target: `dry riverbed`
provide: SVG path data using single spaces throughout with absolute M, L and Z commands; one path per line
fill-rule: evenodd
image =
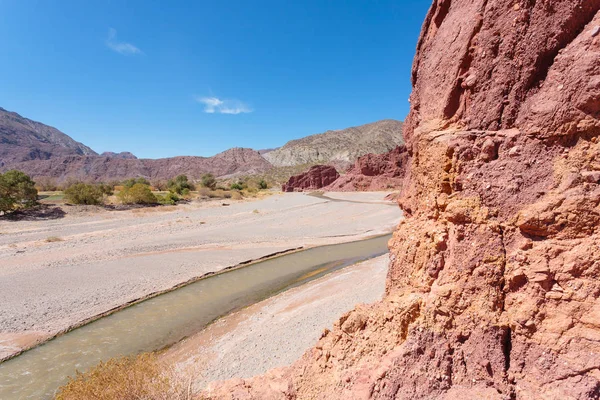
M 227 201 L 228 206 L 222 206 L 223 202 L 195 203 L 174 207 L 119 211 L 98 210 L 67 214 L 64 218 L 40 221 L 0 221 L 0 360 L 84 321 L 127 303 L 170 288 L 189 280 L 252 259 L 293 248 L 351 241 L 392 230 L 401 218 L 399 207 L 381 202 L 387 193 L 354 193 L 332 194 L 335 198 L 352 202 L 333 201 L 300 193 L 274 194 L 256 201 Z

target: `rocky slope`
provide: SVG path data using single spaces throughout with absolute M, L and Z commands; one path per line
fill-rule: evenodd
M 347 169 L 345 173 L 324 189 L 328 191 L 370 191 L 387 190 L 391 189 L 396 190 L 402 190 L 408 165 L 408 153 L 406 148 L 403 144 L 384 154 L 368 154 L 357 159 L 353 166 Z
M 209 398 L 314 399 L 597 399 L 600 393 L 600 141 L 600 0 L 513 1 L 501 0 L 435 0 L 424 23 L 413 67 L 411 109 L 404 132 L 410 157 L 409 174 L 400 203 L 406 215 L 390 241 L 391 257 L 385 300 L 374 305 L 360 306 L 340 319 L 332 331 L 325 331 L 316 346 L 290 367 L 273 371 L 263 377 L 212 384 L 204 394 Z
M 334 162 L 354 162 L 358 157 L 368 153 L 384 153 L 403 143 L 402 130 L 402 122 L 394 120 L 384 120 L 373 123 L 341 130 L 333 130 L 291 141 L 280 148 L 263 154 L 265 158 L 275 166 L 290 166 L 304 164 L 322 164 Z
M 67 135 L 54 128 L 23 117 L 16 113 L 8 111 L 0 107 L 0 167 L 18 162 L 33 160 L 43 160 L 59 156 L 82 155 L 97 155 L 92 149 L 74 140 Z
M 138 159 L 114 157 L 85 156 L 56 157 L 46 160 L 39 160 L 12 164 L 11 168 L 19 169 L 34 177 L 51 177 L 60 180 L 70 177 L 87 181 L 109 181 L 141 176 L 150 179 L 169 179 L 180 174 L 186 174 L 189 178 L 195 179 L 206 173 L 211 173 L 216 176 L 226 176 L 236 174 L 252 174 L 266 171 L 272 167 L 257 151 L 245 148 L 233 148 L 211 157 L 200 157 L 186 156 L 158 159 Z
M 306 172 L 291 177 L 286 184 L 282 185 L 282 192 L 289 192 L 320 189 L 334 182 L 340 176 L 335 167 L 323 165 L 314 165 Z

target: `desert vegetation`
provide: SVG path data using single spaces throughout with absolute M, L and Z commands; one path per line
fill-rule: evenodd
M 17 170 L 11 170 L 3 174 L 0 174 L 0 212 L 5 214 L 18 209 L 32 207 L 37 203 L 37 190 L 35 187 L 35 183 L 29 176 L 22 172 Z
M 215 178 L 212 174 L 204 174 L 201 179 L 202 187 L 207 188 L 212 190 L 216 190 L 217 182 Z
M 235 179 L 217 179 L 211 174 L 205 174 L 196 182 L 182 174 L 166 181 L 158 180 L 151 182 L 143 177 L 132 178 L 121 181 L 97 182 L 84 182 L 71 178 L 59 183 L 50 178 L 40 178 L 40 182 L 33 182 L 30 178 L 27 184 L 23 183 L 27 180 L 26 176 L 12 172 L 6 176 L 11 182 L 8 186 L 21 186 L 20 192 L 10 196 L 3 195 L 1 211 L 8 212 L 14 209 L 26 207 L 35 204 L 36 197 L 45 205 L 56 205 L 63 202 L 72 205 L 112 206 L 116 205 L 133 206 L 153 206 L 158 205 L 173 206 L 182 201 L 196 201 L 225 199 L 240 200 L 245 198 L 258 196 L 260 192 L 271 187 L 265 178 L 254 176 L 242 177 Z M 30 197 L 27 202 L 25 192 L 26 186 Z M 9 189 L 3 189 L 6 194 Z M 39 197 L 37 190 L 41 191 Z
M 180 175 L 175 178 L 168 181 L 167 183 L 167 187 L 170 192 L 180 195 L 188 195 L 191 191 L 195 190 L 195 186 L 189 181 L 187 175 Z
M 99 185 L 89 184 L 81 182 L 73 184 L 64 190 L 65 200 L 71 204 L 80 205 L 99 205 L 104 203 L 104 197 L 105 193 L 102 187 Z
M 130 187 L 125 187 L 119 192 L 117 196 L 123 205 L 124 204 L 128 205 L 135 204 L 157 204 L 158 200 L 156 196 L 152 192 L 148 184 L 140 183 L 136 183 Z
M 123 400 L 188 400 L 193 398 L 194 394 L 192 390 L 191 381 L 180 376 L 170 368 L 163 365 L 153 353 L 144 353 L 140 355 L 114 359 L 101 363 L 86 373 L 78 373 L 75 377 L 71 377 L 66 385 L 60 388 L 55 396 L 55 400 L 79 400 L 83 399 L 110 400 L 118 399 Z

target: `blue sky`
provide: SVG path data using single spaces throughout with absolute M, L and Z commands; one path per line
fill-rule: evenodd
M 410 71 L 420 27 L 431 1 L 315 1 L 311 0 L 243 1 L 142 1 L 0 0 L 0 76 L 0 106 L 35 120 L 54 126 L 97 151 L 130 151 L 139 156 L 153 158 L 180 155 L 209 156 L 231 147 L 269 148 L 279 146 L 292 139 L 332 129 L 339 129 L 387 118 L 404 119 L 409 109 Z

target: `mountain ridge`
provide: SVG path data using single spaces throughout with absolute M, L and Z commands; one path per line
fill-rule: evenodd
M 66 134 L 55 128 L 22 116 L 16 112 L 12 112 L 0 107 L 0 152 L 0 166 L 17 162 L 48 159 L 57 156 L 79 155 L 84 156 L 98 154 L 93 150 L 80 142 L 76 141 Z
M 34 177 L 48 177 L 60 181 L 70 178 L 92 181 L 105 181 L 139 177 L 151 179 L 168 179 L 183 173 L 195 179 L 206 173 L 221 177 L 262 173 L 275 167 L 327 163 L 342 169 L 350 165 L 359 157 L 369 153 L 384 153 L 402 143 L 402 122 L 390 119 L 338 130 L 332 130 L 290 141 L 280 148 L 261 149 L 257 151 L 247 148 L 232 148 L 210 157 L 182 156 L 155 159 L 139 158 L 129 152 L 115 152 L 107 151 L 100 154 L 55 128 L 29 119 L 0 107 L 0 171 L 19 169 Z
M 369 153 L 384 153 L 404 143 L 402 132 L 403 122 L 391 119 L 386 119 L 362 125 L 336 130 L 332 130 L 289 141 L 281 147 L 263 154 L 264 157 L 276 167 L 315 163 L 345 162 L 352 163 L 359 157 Z

